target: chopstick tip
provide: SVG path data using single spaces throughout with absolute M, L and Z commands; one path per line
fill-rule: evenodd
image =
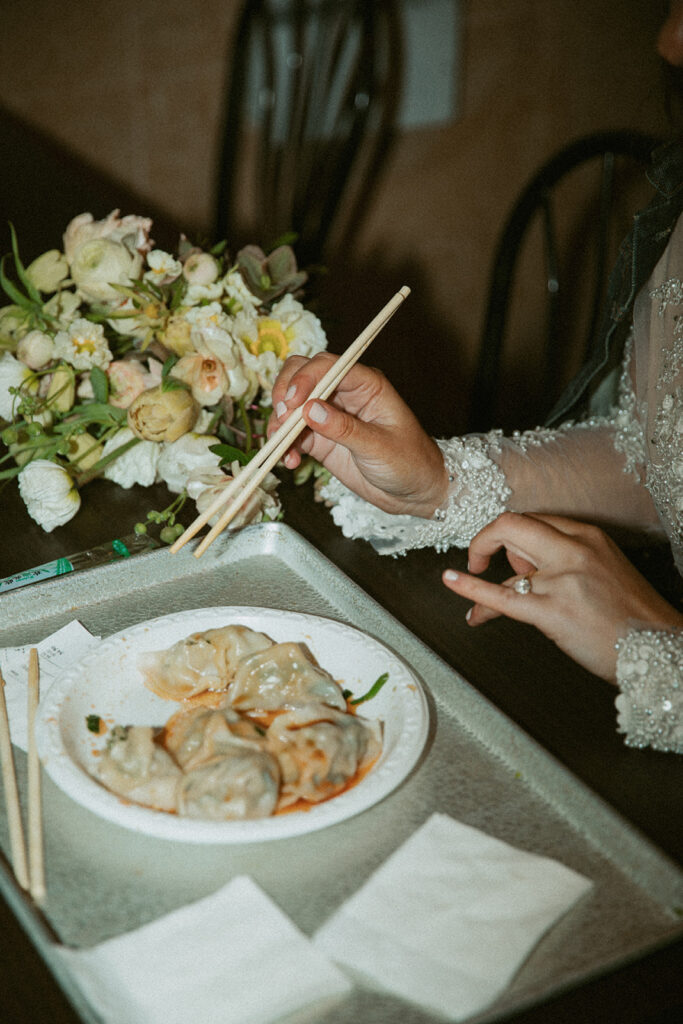
M 405 285 L 400 288 L 399 293 L 404 300 L 410 295 L 411 291 L 410 286 Z

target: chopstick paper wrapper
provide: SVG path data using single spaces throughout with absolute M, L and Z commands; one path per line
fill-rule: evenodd
M 240 875 L 214 894 L 171 913 L 147 925 L 87 950 L 55 949 L 105 1024 L 269 1024 L 309 1008 L 326 1009 L 350 992 L 351 985 L 339 969 L 309 941 L 251 879 Z
M 194 551 L 195 557 L 200 557 L 206 549 L 225 528 L 238 512 L 250 495 L 291 446 L 296 438 L 306 427 L 301 408 L 296 408 L 264 446 L 204 512 L 197 517 L 170 548 L 172 553 L 177 553 L 216 513 L 221 512 L 218 520 Z M 334 364 L 312 391 L 307 401 L 317 398 L 325 399 L 329 397 L 410 293 L 410 289 L 405 286 L 400 289 Z
M 435 814 L 399 848 L 314 936 L 315 945 L 363 981 L 458 1022 L 484 1009 L 502 993 L 539 939 L 592 886 L 590 881 L 554 860 L 524 852 L 442 814 Z

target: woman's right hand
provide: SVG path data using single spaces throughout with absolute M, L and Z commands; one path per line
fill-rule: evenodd
M 327 402 L 307 398 L 337 357 L 327 353 L 320 353 L 310 359 L 294 355 L 287 360 L 274 385 L 272 398 L 274 411 L 268 426 L 269 436 L 284 422 L 292 411 L 301 406 L 304 419 L 309 429 L 304 430 L 285 457 L 285 465 L 292 469 L 299 465 L 302 453 L 309 454 L 358 495 L 386 511 L 428 517 L 447 500 L 448 480 L 441 453 L 435 441 L 427 435 L 414 415 L 380 371 L 356 363 Z

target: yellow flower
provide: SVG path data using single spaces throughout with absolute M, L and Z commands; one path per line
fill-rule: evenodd
M 294 333 L 291 328 L 284 329 L 280 321 L 272 318 L 260 318 L 257 322 L 257 340 L 249 340 L 249 348 L 253 355 L 259 355 L 270 351 L 275 353 L 279 359 L 284 361 L 287 357 L 290 343 Z

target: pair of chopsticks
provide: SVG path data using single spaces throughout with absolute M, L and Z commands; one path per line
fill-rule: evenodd
M 196 518 L 170 548 L 172 553 L 176 553 L 204 527 L 214 515 L 223 509 L 216 523 L 198 545 L 194 552 L 195 557 L 200 557 L 215 539 L 228 525 L 269 472 L 282 458 L 306 426 L 300 406 L 288 418 L 235 478 L 224 488 L 207 509 Z M 319 398 L 326 400 L 338 386 L 346 374 L 358 360 L 410 293 L 410 289 L 404 285 L 383 308 L 332 366 L 312 391 L 307 400 Z
M 28 682 L 28 823 L 29 839 L 27 859 L 23 825 L 10 734 L 9 721 L 4 691 L 5 682 L 0 672 L 0 759 L 8 822 L 12 865 L 17 880 L 23 889 L 28 890 L 36 903 L 42 904 L 46 894 L 44 864 L 40 767 L 35 738 L 35 722 L 39 699 L 39 662 L 37 649 L 31 648 L 29 655 Z

